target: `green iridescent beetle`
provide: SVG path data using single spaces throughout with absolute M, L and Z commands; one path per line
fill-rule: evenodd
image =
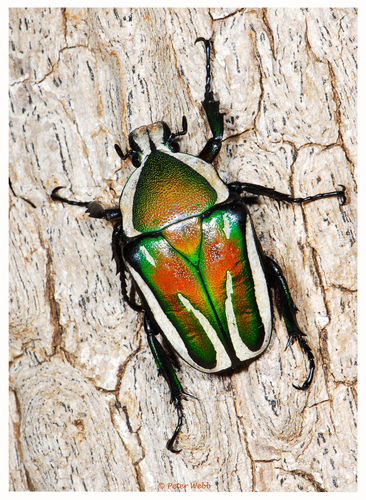
M 123 189 L 118 207 L 106 209 L 98 202 L 83 202 L 65 199 L 56 193 L 61 187 L 54 188 L 51 196 L 53 200 L 86 207 L 90 217 L 115 221 L 112 239 L 113 257 L 120 275 L 123 298 L 134 310 L 144 313 L 144 324 L 149 344 L 159 371 L 167 380 L 178 415 L 177 427 L 166 445 L 170 451 L 177 453 L 174 444 L 182 424 L 182 399 L 186 394 L 183 390 L 169 359 L 157 337 L 161 333 L 178 354 L 188 363 L 198 370 L 213 373 L 236 367 L 260 355 L 269 343 L 272 327 L 272 315 L 269 288 L 274 287 L 289 336 L 288 345 L 296 339 L 308 360 L 308 375 L 301 386 L 293 386 L 301 390 L 307 389 L 312 381 L 315 366 L 313 355 L 296 320 L 297 310 L 280 267 L 270 258 L 264 255 L 246 205 L 240 195 L 245 192 L 255 196 L 261 195 L 290 203 L 304 203 L 327 197 L 338 197 L 345 201 L 345 189 L 303 198 L 295 198 L 258 185 L 239 182 L 224 184 L 211 164 L 220 151 L 223 133 L 223 114 L 219 112 L 219 101 L 214 100 L 211 88 L 210 53 L 210 41 L 199 38 L 205 45 L 207 74 L 203 106 L 213 135 L 197 157 L 180 153 L 176 138 L 187 133 L 187 119 L 183 117 L 182 132 L 172 133 L 164 121 L 135 129 L 129 136 L 130 149 L 124 156 L 118 144 L 115 149 L 123 161 L 130 157 L 137 170 L 131 175 Z M 138 304 L 127 291 L 126 270 L 130 275 L 141 300 Z

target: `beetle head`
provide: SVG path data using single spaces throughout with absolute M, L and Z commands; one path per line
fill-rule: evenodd
M 140 127 L 132 131 L 129 135 L 129 141 L 130 149 L 124 156 L 118 144 L 115 148 L 119 156 L 124 160 L 131 156 L 132 163 L 135 167 L 139 167 L 148 155 L 157 150 L 174 153 L 179 151 L 179 144 L 174 140 L 178 137 L 187 133 L 187 121 L 185 116 L 183 116 L 182 125 L 182 131 L 176 133 L 172 133 L 168 125 L 162 121 L 146 126 Z

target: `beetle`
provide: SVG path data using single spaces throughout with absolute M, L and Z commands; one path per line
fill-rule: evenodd
M 219 111 L 220 102 L 214 99 L 211 83 L 211 40 L 197 38 L 204 44 L 206 59 L 206 79 L 203 106 L 212 135 L 198 156 L 180 153 L 177 140 L 188 132 L 186 116 L 182 117 L 182 130 L 173 134 L 164 121 L 135 129 L 129 135 L 129 149 L 124 155 L 119 145 L 114 146 L 123 162 L 130 158 L 136 168 L 123 188 L 118 207 L 104 208 L 98 201 L 86 202 L 67 199 L 57 194 L 62 187 L 56 187 L 51 194 L 52 200 L 85 207 L 90 217 L 114 222 L 112 238 L 112 252 L 120 278 L 123 299 L 135 310 L 142 313 L 147 339 L 159 372 L 167 381 L 178 418 L 176 427 L 166 446 L 171 452 L 180 453 L 174 446 L 183 421 L 182 399 L 189 395 L 183 390 L 168 355 L 157 338 L 160 333 L 171 346 L 188 364 L 203 372 L 216 373 L 237 367 L 263 353 L 270 340 L 272 328 L 272 307 L 269 289 L 274 288 L 288 334 L 288 345 L 296 340 L 307 359 L 308 371 L 305 381 L 295 389 L 306 390 L 311 384 L 315 367 L 313 354 L 296 320 L 297 309 L 282 271 L 276 262 L 264 254 L 247 207 L 249 201 L 264 195 L 280 202 L 305 203 L 328 197 L 337 197 L 345 204 L 345 189 L 298 198 L 259 185 L 243 182 L 223 183 L 212 163 L 221 149 L 224 127 L 224 114 Z M 131 276 L 133 287 L 128 293 L 126 272 Z M 247 193 L 251 196 L 244 201 L 242 193 Z M 141 300 L 135 301 L 135 290 Z

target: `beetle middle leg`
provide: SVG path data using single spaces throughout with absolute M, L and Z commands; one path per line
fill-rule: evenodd
M 342 206 L 346 202 L 345 195 L 345 187 L 340 184 L 341 190 L 323 193 L 319 193 L 315 195 L 306 197 L 293 197 L 288 194 L 275 191 L 274 189 L 250 183 L 246 183 L 238 181 L 228 184 L 229 189 L 239 194 L 246 192 L 255 195 L 260 196 L 260 195 L 268 197 L 277 201 L 283 201 L 289 203 L 306 203 L 315 201 L 319 199 L 331 197 L 336 197 L 341 198 L 341 202 Z
M 314 358 L 312 352 L 305 339 L 305 334 L 300 329 L 297 322 L 296 315 L 298 310 L 292 299 L 286 280 L 279 265 L 275 261 L 268 257 L 264 257 L 268 268 L 268 272 L 273 281 L 272 284 L 274 287 L 278 297 L 279 305 L 287 330 L 289 337 L 286 348 L 295 340 L 297 340 L 302 350 L 307 355 L 309 370 L 306 379 L 301 386 L 297 386 L 292 384 L 296 389 L 303 390 L 307 389 L 311 384 L 315 367 Z
M 138 312 L 144 312 L 143 306 L 139 304 L 134 300 L 135 294 L 135 286 L 133 280 L 131 291 L 134 293 L 129 294 L 127 290 L 126 273 L 126 267 L 122 256 L 123 246 L 122 236 L 123 230 L 122 225 L 122 221 L 117 221 L 113 228 L 112 239 L 112 260 L 114 260 L 116 264 L 116 274 L 120 274 L 121 287 L 122 295 L 125 302 L 134 310 Z

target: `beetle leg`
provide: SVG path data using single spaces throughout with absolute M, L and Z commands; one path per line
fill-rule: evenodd
M 122 222 L 118 222 L 113 226 L 112 241 L 112 260 L 114 260 L 116 264 L 116 274 L 120 274 L 121 287 L 122 295 L 125 302 L 134 310 L 140 312 L 144 311 L 143 307 L 139 304 L 135 302 L 132 297 L 128 293 L 127 289 L 126 276 L 126 269 L 124 261 L 122 255 L 123 243 L 121 239 L 122 233 Z M 135 291 L 135 288 L 132 289 Z M 134 288 L 134 282 L 133 285 Z
M 211 74 L 210 55 L 211 49 L 210 40 L 207 40 L 201 37 L 197 39 L 195 43 L 201 41 L 205 44 L 206 56 L 206 81 L 204 99 L 202 105 L 205 111 L 212 134 L 213 137 L 209 139 L 205 146 L 199 155 L 200 158 L 209 163 L 212 163 L 215 158 L 218 154 L 221 148 L 224 127 L 223 122 L 224 114 L 219 111 L 220 102 L 214 100 L 213 93 L 211 87 Z
M 154 321 L 150 320 L 146 312 L 147 307 L 136 303 L 128 294 L 125 273 L 126 269 L 122 254 L 123 247 L 122 234 L 122 222 L 118 222 L 114 225 L 112 237 L 112 252 L 117 268 L 117 274 L 120 274 L 121 287 L 123 298 L 129 305 L 133 309 L 139 312 L 144 312 L 144 328 L 147 334 L 148 342 L 158 369 L 158 373 L 163 375 L 169 386 L 171 393 L 171 400 L 177 410 L 178 420 L 176 427 L 172 436 L 168 441 L 166 446 L 168 450 L 174 453 L 180 453 L 181 450 L 175 450 L 173 446 L 181 428 L 183 419 L 183 412 L 181 400 L 183 396 L 189 396 L 184 391 L 166 353 L 156 337 L 160 332 Z
M 174 450 L 174 444 L 182 425 L 183 417 L 183 412 L 181 400 L 185 393 L 183 390 L 178 378 L 166 353 L 160 343 L 157 339 L 156 336 L 159 332 L 157 328 L 145 312 L 144 322 L 145 332 L 146 330 L 149 345 L 153 355 L 158 369 L 158 373 L 163 375 L 169 386 L 171 393 L 171 403 L 174 403 L 176 410 L 177 410 L 178 420 L 175 430 L 172 436 L 168 441 L 166 445 L 168 450 L 174 453 L 180 453 L 181 450 Z
M 268 265 L 270 275 L 273 279 L 276 292 L 279 300 L 279 304 L 286 326 L 288 332 L 289 338 L 286 348 L 295 340 L 297 340 L 300 347 L 307 357 L 309 366 L 309 371 L 306 379 L 301 386 L 292 385 L 297 389 L 302 390 L 307 389 L 311 384 L 315 367 L 314 358 L 312 352 L 305 339 L 305 335 L 299 328 L 296 318 L 296 314 L 298 310 L 292 299 L 286 280 L 281 269 L 275 261 L 268 257 L 266 257 L 266 262 Z
M 275 200 L 280 201 L 284 201 L 290 203 L 305 203 L 315 201 L 319 199 L 331 197 L 336 197 L 341 198 L 341 206 L 345 203 L 346 199 L 345 194 L 345 187 L 342 185 L 340 185 L 341 189 L 337 191 L 328 192 L 324 193 L 320 193 L 315 195 L 302 198 L 300 197 L 296 198 L 289 195 L 285 193 L 278 192 L 273 189 L 258 185 L 249 183 L 235 182 L 228 184 L 229 189 L 239 194 L 244 191 L 255 195 L 259 195 L 266 196 Z
M 173 140 L 180 136 L 182 136 L 186 134 L 188 130 L 188 126 L 186 116 L 183 115 L 182 120 L 182 131 L 179 131 L 175 133 L 171 133 L 167 140 L 168 143 L 172 143 Z
M 114 221 L 121 218 L 121 213 L 119 207 L 116 207 L 105 209 L 101 203 L 97 201 L 86 202 L 73 200 L 70 200 L 61 196 L 57 193 L 60 189 L 64 189 L 63 185 L 58 187 L 54 188 L 51 194 L 51 199 L 54 201 L 58 201 L 72 205 L 81 206 L 87 208 L 86 212 L 89 216 L 93 218 L 104 219 L 108 221 Z

